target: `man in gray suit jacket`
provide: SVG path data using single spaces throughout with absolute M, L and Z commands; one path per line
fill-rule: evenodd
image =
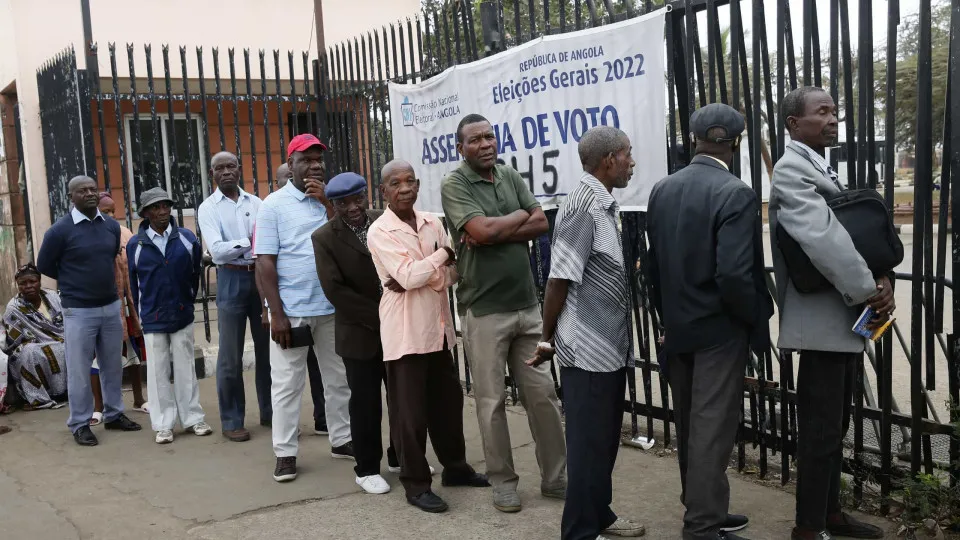
M 857 538 L 883 538 L 882 529 L 858 521 L 840 510 L 840 480 L 843 439 L 849 423 L 856 363 L 864 350 L 864 339 L 850 330 L 865 304 L 872 306 L 885 320 L 895 307 L 891 282 L 887 276 L 873 276 L 848 234 L 826 203 L 826 198 L 843 190 L 835 173 L 824 156 L 825 149 L 835 143 L 838 131 L 835 104 L 830 95 L 821 88 L 803 87 L 790 92 L 783 100 L 781 109 L 791 140 L 774 169 L 769 200 L 770 233 L 780 308 L 779 348 L 783 351 L 800 351 L 797 393 L 799 439 L 797 449 L 798 471 L 796 526 L 792 533 L 792 540 L 830 540 L 835 535 Z M 777 226 L 797 241 L 815 266 L 832 285 L 832 289 L 806 294 L 798 292 L 788 275 L 786 264 L 776 242 Z
M 648 204 L 647 221 L 651 247 L 649 268 L 654 289 L 654 303 L 663 320 L 665 331 L 664 352 L 670 357 L 665 369 L 673 394 L 678 434 L 678 452 L 682 489 L 681 499 L 686 508 L 682 538 L 686 540 L 741 539 L 730 532 L 747 526 L 747 517 L 728 514 L 730 490 L 725 473 L 734 444 L 743 396 L 744 371 L 751 343 L 761 353 L 769 348 L 768 320 L 774 309 L 763 278 L 762 252 L 759 240 L 760 223 L 759 202 L 756 193 L 729 170 L 745 126 L 742 114 L 726 104 L 710 104 L 696 111 L 690 120 L 697 153 L 688 166 L 654 185 Z

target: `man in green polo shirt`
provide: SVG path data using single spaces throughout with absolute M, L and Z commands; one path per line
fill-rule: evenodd
M 548 222 L 540 206 L 521 177 L 513 168 L 497 164 L 497 140 L 491 124 L 483 116 L 472 114 L 463 118 L 457 129 L 457 148 L 465 162 L 442 182 L 442 206 L 456 246 L 460 279 L 457 290 L 458 308 L 462 323 L 464 346 L 473 379 L 479 425 L 483 441 L 488 477 L 494 488 L 494 507 L 503 512 L 518 512 L 521 508 L 505 410 L 505 371 L 509 365 L 527 413 L 541 471 L 541 491 L 544 496 L 559 499 L 565 498 L 566 480 L 565 476 L 566 452 L 558 400 L 548 366 L 530 367 L 525 362 L 534 356 L 541 333 L 542 323 L 529 261 L 528 242 L 548 232 Z

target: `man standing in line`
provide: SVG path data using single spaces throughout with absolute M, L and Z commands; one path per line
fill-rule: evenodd
M 37 266 L 41 273 L 58 281 L 63 309 L 66 355 L 67 383 L 70 413 L 67 424 L 77 444 L 85 447 L 99 444 L 89 425 L 93 412 L 90 370 L 95 356 L 99 359 L 106 430 L 139 431 L 142 427 L 125 416 L 121 391 L 122 379 L 122 341 L 121 306 L 115 281 L 115 259 L 120 249 L 120 227 L 114 219 L 103 216 L 98 208 L 99 197 L 96 182 L 89 177 L 77 176 L 69 182 L 68 189 L 73 205 L 72 210 L 47 230 L 37 258 Z
M 314 407 L 313 415 L 314 419 L 314 433 L 318 435 L 328 435 L 328 429 L 325 414 L 325 402 L 322 378 L 318 365 L 316 356 L 312 348 L 308 348 L 307 367 L 311 396 Z M 283 163 L 275 170 L 275 178 L 277 189 L 282 189 L 292 176 L 287 163 Z M 270 328 L 270 322 L 266 302 L 263 302 L 262 325 L 268 333 Z M 258 290 L 262 298 L 265 298 L 262 287 L 259 271 L 256 276 Z M 256 225 L 254 225 L 254 245 L 256 234 Z M 256 258 L 256 253 L 254 248 L 254 258 Z
M 850 330 L 866 302 L 885 320 L 895 308 L 892 284 L 887 276 L 874 277 L 849 236 L 824 199 L 843 190 L 835 173 L 824 156 L 825 149 L 835 144 L 838 132 L 836 105 L 828 92 L 816 87 L 801 87 L 784 96 L 780 110 L 791 139 L 773 172 L 769 204 L 771 240 L 780 310 L 780 329 L 778 344 L 781 351 L 800 351 L 797 391 L 798 438 L 797 459 L 796 526 L 791 533 L 794 540 L 830 540 L 834 535 L 858 538 L 882 538 L 885 534 L 880 528 L 857 520 L 841 510 L 840 491 L 843 439 L 849 425 L 856 366 L 864 350 L 864 339 Z M 816 267 L 834 287 L 805 295 L 798 292 L 789 277 L 786 264 L 775 240 L 777 227 L 782 227 L 800 246 Z
M 561 523 L 561 539 L 566 540 L 593 540 L 605 534 L 636 537 L 645 534 L 644 526 L 616 516 L 610 507 L 612 500 L 612 473 L 620 444 L 627 370 L 634 367 L 628 276 L 633 272 L 624 259 L 619 228 L 619 207 L 612 195 L 612 188 L 626 188 L 633 173 L 634 163 L 630 141 L 626 134 L 617 128 L 601 126 L 590 129 L 579 141 L 578 150 L 584 173 L 578 185 L 566 198 L 558 213 L 553 240 L 552 264 L 545 294 L 543 332 L 531 365 L 538 365 L 556 354 L 564 397 L 568 459 L 568 491 Z
M 343 361 L 335 351 L 335 324 L 334 307 L 326 297 L 319 280 L 311 235 L 333 215 L 333 209 L 325 195 L 323 152 L 328 148 L 313 135 L 305 134 L 293 137 L 288 146 L 288 165 L 294 175 L 285 187 L 269 195 L 262 206 L 258 219 L 256 251 L 261 283 L 270 311 L 272 341 L 271 346 L 272 389 L 275 418 L 273 426 L 273 447 L 277 459 L 273 478 L 279 482 L 296 479 L 297 438 L 302 394 L 305 383 L 307 350 L 313 346 L 323 378 L 332 458 L 354 459 L 348 405 L 350 393 Z
M 194 364 L 194 303 L 199 287 L 202 251 L 198 240 L 191 231 L 179 227 L 171 215 L 173 201 L 165 191 L 158 187 L 141 194 L 140 214 L 144 219 L 137 234 L 127 244 L 129 275 L 135 311 L 142 316 L 145 344 L 149 350 L 148 375 L 148 388 L 152 406 L 149 411 L 158 444 L 168 444 L 174 441 L 173 429 L 179 419 L 181 426 L 199 436 L 211 435 L 212 430 L 204 420 L 204 413 L 199 402 L 199 391 Z M 171 387 L 171 369 L 174 381 Z
M 426 512 L 436 513 L 446 511 L 449 505 L 431 490 L 431 470 L 424 455 L 428 433 L 442 467 L 442 486 L 486 487 L 490 485 L 485 476 L 477 473 L 466 461 L 463 428 L 463 391 L 448 347 L 457 340 L 446 290 L 456 281 L 455 256 L 443 227 L 436 217 L 414 210 L 420 183 L 409 163 L 395 159 L 383 167 L 380 186 L 389 209 L 369 228 L 369 247 L 377 272 L 385 290 L 379 306 L 380 330 L 390 396 L 388 403 L 392 434 L 397 442 L 401 466 L 400 480 L 404 486 L 408 502 Z
M 768 320 L 774 311 L 763 277 L 762 249 L 755 238 L 760 226 L 759 201 L 753 189 L 729 172 L 745 126 L 742 114 L 726 104 L 710 104 L 698 110 L 689 118 L 696 155 L 687 167 L 655 184 L 648 203 L 647 224 L 651 247 L 649 254 L 655 306 L 662 318 L 665 331 L 664 352 L 670 355 L 667 377 L 673 393 L 678 433 L 678 450 L 682 490 L 681 501 L 686 507 L 682 536 L 684 540 L 737 539 L 732 531 L 746 527 L 747 517 L 728 514 L 730 488 L 725 473 L 735 441 L 743 396 L 743 376 L 751 345 L 761 356 L 769 347 Z
M 270 368 L 268 352 L 268 333 L 262 326 L 261 316 L 263 304 L 256 286 L 251 245 L 253 229 L 261 203 L 259 198 L 242 190 L 239 186 L 241 170 L 236 156 L 228 152 L 220 152 L 211 159 L 211 175 L 218 188 L 199 207 L 197 220 L 204 240 L 217 268 L 217 308 L 219 339 L 217 367 L 217 390 L 223 435 L 231 441 L 242 442 L 250 439 L 250 433 L 245 428 L 245 397 L 242 373 L 242 360 L 246 326 L 248 321 L 254 344 L 256 368 L 255 378 L 261 425 L 270 426 L 273 414 L 270 396 Z
M 509 366 L 526 410 L 541 473 L 541 493 L 548 498 L 564 499 L 566 487 L 566 453 L 557 395 L 547 366 L 530 367 L 525 362 L 533 357 L 542 331 L 542 322 L 528 256 L 528 243 L 548 231 L 548 220 L 525 182 L 513 168 L 497 164 L 497 140 L 491 124 L 482 115 L 470 114 L 462 119 L 457 130 L 457 149 L 466 161 L 444 180 L 441 188 L 443 209 L 456 246 L 460 279 L 457 291 L 465 351 L 473 378 L 479 427 L 481 432 L 488 475 L 493 486 L 493 505 L 502 512 L 519 512 L 522 506 L 517 490 L 519 478 L 515 471 L 505 409 L 505 371 Z

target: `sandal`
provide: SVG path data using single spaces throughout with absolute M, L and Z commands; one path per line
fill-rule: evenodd
M 100 425 L 103 421 L 103 412 L 94 412 L 91 419 L 89 423 L 90 426 L 95 426 Z

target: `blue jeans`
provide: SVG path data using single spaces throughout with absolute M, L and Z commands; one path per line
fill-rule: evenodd
M 71 432 L 88 425 L 94 410 L 90 373 L 94 356 L 98 359 L 104 407 L 104 422 L 110 422 L 117 419 L 124 411 L 122 396 L 122 353 L 123 331 L 120 316 L 120 300 L 106 306 L 95 308 L 63 308 L 69 407 L 70 412 L 67 425 Z
M 228 431 L 244 428 L 245 406 L 245 397 L 242 373 L 242 359 L 246 323 L 249 322 L 255 349 L 255 379 L 261 423 L 271 423 L 273 414 L 270 391 L 271 385 L 269 354 L 269 332 L 262 327 L 262 303 L 255 285 L 254 273 L 220 267 L 217 272 L 217 298 L 219 341 L 219 349 L 217 365 L 217 388 L 222 429 Z

